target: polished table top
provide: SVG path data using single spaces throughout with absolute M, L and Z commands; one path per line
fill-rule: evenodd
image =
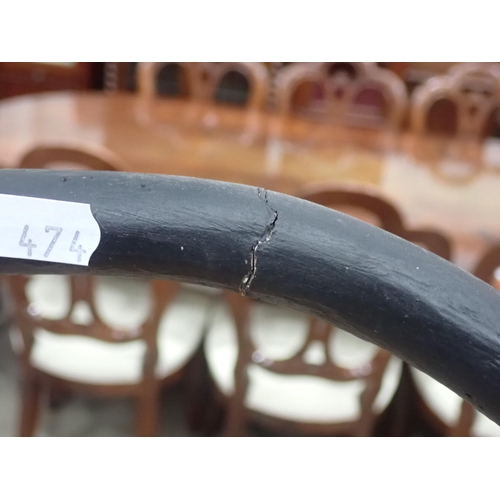
M 181 101 L 158 99 L 147 101 L 133 94 L 120 94 L 56 92 L 12 98 L 0 101 L 0 166 L 13 168 L 26 151 L 38 144 L 87 144 L 103 146 L 114 152 L 135 172 L 193 176 L 255 185 L 291 194 L 307 184 L 326 181 L 346 181 L 372 185 L 397 206 L 410 229 L 425 226 L 439 230 L 451 239 L 453 247 L 453 261 L 470 271 L 487 247 L 500 241 L 500 143 L 490 140 L 484 146 L 459 144 L 439 139 L 421 138 L 406 134 L 349 129 L 326 125 L 316 125 L 301 119 L 283 119 L 271 114 L 249 113 L 239 109 L 204 106 Z

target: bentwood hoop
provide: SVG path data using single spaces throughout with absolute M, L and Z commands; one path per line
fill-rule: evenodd
M 159 277 L 239 291 L 253 297 L 301 310 L 328 320 L 347 330 L 388 350 L 445 384 L 500 425 L 500 294 L 493 288 L 455 266 L 425 250 L 380 229 L 333 210 L 292 197 L 254 187 L 191 178 L 107 172 L 4 170 L 0 172 L 0 193 L 89 204 L 101 231 L 100 242 L 87 267 L 22 259 L 0 258 L 0 274 L 98 274 Z M 10 216 L 2 213 L 0 221 Z

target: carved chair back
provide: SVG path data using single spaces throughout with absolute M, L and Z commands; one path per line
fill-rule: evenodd
M 297 63 L 286 66 L 277 74 L 275 86 L 277 112 L 283 115 L 298 114 L 308 118 L 350 126 L 377 128 L 387 127 L 395 129 L 400 127 L 407 108 L 407 93 L 403 82 L 391 71 L 379 67 L 374 63 L 362 62 L 358 63 Z
M 362 187 L 354 184 L 347 184 L 340 185 L 323 183 L 317 186 L 312 186 L 299 193 L 302 198 L 352 215 L 371 223 L 393 234 L 423 247 L 447 260 L 451 260 L 451 248 L 449 240 L 442 234 L 433 230 L 419 229 L 407 229 L 404 224 L 402 216 L 394 205 L 388 200 L 382 197 L 377 191 L 366 186 Z
M 120 327 L 112 326 L 106 320 L 106 309 L 102 299 L 105 295 L 109 300 L 109 293 L 103 293 L 106 283 L 101 283 L 102 278 L 86 276 L 60 276 L 55 287 L 46 291 L 57 295 L 62 306 L 54 317 L 50 310 L 47 314 L 36 300 L 44 290 L 43 277 L 12 276 L 10 280 L 11 290 L 15 304 L 15 319 L 21 334 L 23 344 L 19 352 L 24 363 L 29 363 L 36 332 L 41 329 L 58 335 L 75 335 L 89 337 L 110 343 L 122 343 L 140 339 L 146 344 L 143 379 L 154 374 L 157 358 L 157 334 L 159 322 L 166 308 L 177 292 L 178 284 L 164 281 L 151 281 L 151 308 L 141 323 L 133 327 L 124 326 Z
M 200 86 L 200 63 L 180 62 L 144 62 L 137 65 L 137 85 L 140 96 L 147 98 L 152 98 L 160 94 L 173 97 L 182 97 L 192 99 L 200 99 L 202 95 L 202 90 Z
M 175 381 L 181 372 L 177 370 L 158 381 L 157 368 L 160 357 L 158 346 L 158 332 L 165 317 L 164 313 L 177 294 L 179 283 L 164 281 L 140 282 L 126 279 L 83 276 L 9 276 L 8 280 L 14 301 L 14 317 L 17 327 L 11 331 L 11 341 L 21 364 L 21 410 L 19 430 L 21 436 L 32 436 L 36 432 L 42 388 L 48 388 L 51 400 L 66 392 L 83 391 L 103 396 L 132 396 L 137 400 L 136 433 L 141 436 L 156 435 L 158 422 L 160 382 Z M 82 169 L 111 171 L 115 170 L 128 171 L 128 167 L 112 153 L 102 148 L 78 145 L 74 147 L 67 145 L 43 145 L 28 152 L 19 162 L 19 168 Z M 72 357 L 79 348 L 86 350 L 81 363 L 76 362 L 74 367 L 63 358 L 67 347 Z
M 500 63 L 459 63 L 451 68 L 447 75 L 432 78 L 416 89 L 412 96 L 411 109 L 411 127 L 414 132 L 420 134 L 431 132 L 446 132 L 460 139 L 477 140 L 486 136 L 489 128 L 496 117 L 495 114 L 500 106 Z M 442 117 L 446 110 L 448 114 L 447 123 L 443 123 Z
M 374 402 L 381 388 L 382 379 L 391 357 L 390 353 L 382 349 L 376 349 L 372 358 L 358 366 L 347 368 L 335 363 L 335 336 L 339 334 L 339 329 L 323 320 L 314 317 L 309 319 L 309 325 L 305 341 L 298 351 L 288 359 L 270 359 L 256 347 L 250 331 L 251 313 L 254 302 L 247 297 L 227 292 L 225 297 L 234 319 L 238 340 L 238 356 L 235 369 L 235 390 L 230 401 L 227 429 L 228 434 L 238 434 L 242 433 L 247 411 L 244 403 L 250 383 L 248 369 L 253 364 L 280 375 L 306 375 L 338 382 L 364 381 L 364 389 L 360 396 L 360 417 L 357 421 L 338 423 L 326 427 L 333 433 L 344 433 L 356 435 L 371 435 L 377 414 L 374 410 Z M 425 230 L 413 231 L 405 228 L 401 216 L 393 205 L 370 189 L 356 187 L 329 185 L 322 184 L 302 191 L 298 194 L 306 200 L 343 211 L 350 207 L 358 210 L 357 215 L 363 212 L 372 216 L 370 221 L 393 234 L 422 245 L 446 259 L 450 259 L 450 246 L 448 240 L 439 233 Z M 318 430 L 315 425 L 302 424 L 294 424 L 293 429 L 300 429 L 306 432 L 314 432 Z M 321 362 L 311 362 L 307 355 L 312 351 L 322 350 Z
M 176 72 L 172 72 L 172 78 L 178 82 L 174 86 L 177 91 L 172 93 L 180 96 L 187 97 L 193 100 L 208 103 L 230 103 L 242 105 L 250 110 L 263 110 L 267 102 L 269 82 L 268 70 L 263 63 L 253 62 L 211 62 L 207 63 L 139 63 L 138 68 L 138 85 L 140 95 L 151 98 L 158 94 L 158 79 L 164 69 L 177 68 Z
M 200 75 L 203 98 L 206 102 L 223 103 L 231 103 L 243 105 L 250 110 L 263 110 L 266 108 L 269 89 L 270 84 L 269 79 L 269 71 L 263 63 L 255 62 L 213 62 L 209 63 L 201 63 L 202 68 Z M 241 88 L 231 89 L 231 80 Z
M 60 301 L 66 303 L 66 310 L 56 318 L 45 316 L 29 292 L 35 290 L 38 285 L 39 277 L 11 276 L 9 280 L 15 304 L 15 316 L 22 336 L 23 346 L 21 358 L 28 366 L 35 332 L 38 328 L 61 335 L 81 335 L 112 343 L 120 343 L 140 339 L 146 343 L 146 361 L 143 369 L 153 376 L 157 357 L 157 330 L 161 315 L 177 292 L 178 283 L 159 281 L 151 281 L 151 309 L 142 324 L 129 328 L 117 328 L 109 325 L 102 317 L 102 302 L 98 296 L 101 287 L 100 278 L 87 276 L 59 276 L 58 290 L 48 290 L 47 293 L 61 293 Z M 19 168 L 78 168 L 109 171 L 128 170 L 127 166 L 109 150 L 92 146 L 43 145 L 33 148 L 19 161 Z
M 474 272 L 475 276 L 493 286 L 500 291 L 500 246 L 496 246 L 489 249 L 480 260 Z

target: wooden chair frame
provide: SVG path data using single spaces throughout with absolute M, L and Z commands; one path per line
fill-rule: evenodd
M 457 128 L 456 137 L 463 140 L 479 140 L 484 130 L 486 123 L 494 109 L 500 106 L 500 63 L 459 63 L 451 68 L 447 75 L 432 78 L 416 89 L 412 96 L 411 107 L 411 128 L 414 133 L 423 134 L 427 133 L 427 122 L 429 113 L 433 105 L 440 100 L 444 99 L 451 100 L 457 108 Z
M 306 340 L 298 352 L 289 359 L 276 361 L 265 357 L 260 353 L 252 341 L 249 329 L 250 312 L 253 301 L 246 297 L 229 292 L 224 295 L 235 322 L 238 342 L 238 354 L 234 372 L 235 388 L 227 403 L 228 411 L 225 432 L 228 436 L 243 435 L 248 419 L 286 432 L 309 434 L 344 434 L 358 436 L 372 436 L 377 417 L 372 408 L 376 397 L 380 389 L 382 379 L 391 354 L 380 348 L 371 361 L 354 369 L 345 369 L 335 364 L 328 354 L 326 363 L 322 365 L 312 365 L 304 362 L 303 356 L 311 344 L 318 341 L 322 344 L 324 352 L 329 354 L 328 343 L 331 335 L 335 335 L 336 328 L 322 320 L 312 317 L 309 323 L 309 328 Z M 293 422 L 247 409 L 245 405 L 245 399 L 249 385 L 248 368 L 253 363 L 271 372 L 287 375 L 308 375 L 336 381 L 365 380 L 366 386 L 360 397 L 361 417 L 356 421 L 331 424 L 321 424 L 301 422 Z M 376 216 L 380 223 L 381 228 L 409 241 L 425 245 L 432 252 L 448 260 L 451 256 L 450 244 L 444 236 L 434 231 L 426 230 L 407 230 L 404 226 L 401 216 L 392 204 L 378 195 L 375 190 L 357 186 L 341 186 L 333 183 L 307 187 L 298 194 L 300 198 L 328 207 L 349 206 L 362 209 Z
M 121 397 L 132 396 L 138 399 L 136 433 L 140 436 L 148 436 L 155 435 L 158 426 L 159 394 L 161 387 L 176 382 L 182 375 L 182 368 L 159 382 L 155 375 L 155 368 L 158 356 L 157 343 L 157 332 L 162 313 L 178 291 L 179 283 L 152 281 L 154 301 L 150 316 L 139 329 L 129 330 L 116 330 L 105 325 L 99 317 L 93 297 L 93 278 L 83 276 L 70 276 L 71 305 L 66 316 L 56 321 L 47 319 L 30 313 L 30 305 L 25 293 L 25 288 L 28 278 L 20 276 L 8 277 L 11 290 L 15 299 L 16 321 L 21 331 L 24 347 L 20 353 L 21 367 L 21 418 L 19 432 L 21 436 L 32 436 L 35 432 L 42 388 L 48 388 L 50 394 L 70 391 L 109 397 Z M 102 385 L 81 383 L 65 380 L 38 370 L 30 364 L 30 356 L 34 338 L 33 333 L 36 328 L 42 328 L 62 335 L 67 334 L 82 335 L 108 342 L 117 343 L 140 339 L 146 343 L 146 352 L 143 365 L 143 377 L 138 384 Z M 129 169 L 118 157 L 106 149 L 93 146 L 60 144 L 38 146 L 26 153 L 19 163 L 19 169 L 41 169 L 61 163 L 73 163 L 93 171 L 110 171 L 125 170 Z M 75 324 L 70 318 L 76 303 L 82 301 L 89 306 L 93 319 L 90 325 Z
M 218 63 L 200 63 L 202 68 L 200 77 L 203 83 L 199 84 L 203 87 L 203 98 L 205 102 L 215 102 L 215 96 L 222 79 L 231 71 L 235 71 L 241 73 L 247 80 L 249 84 L 249 95 L 247 103 L 245 107 L 250 111 L 262 111 L 266 108 L 270 82 L 269 81 L 269 73 L 264 64 L 257 62 L 222 62 Z
M 223 77 L 231 71 L 239 72 L 248 80 L 250 88 L 248 101 L 245 107 L 249 110 L 262 110 L 266 108 L 269 85 L 269 78 L 268 71 L 264 64 L 256 62 L 232 62 L 210 63 L 177 63 L 186 74 L 189 90 L 189 94 L 193 100 L 214 105 L 217 89 Z M 156 94 L 156 79 L 159 71 L 168 63 L 138 63 L 138 83 L 139 93 L 142 97 L 153 98 Z
M 278 113 L 286 116 L 292 114 L 292 104 L 294 93 L 302 83 L 311 82 L 319 85 L 325 89 L 326 115 L 343 124 L 357 126 L 374 125 L 353 117 L 351 113 L 355 97 L 364 89 L 375 85 L 381 92 L 387 104 L 387 112 L 386 121 L 389 128 L 396 129 L 400 127 L 407 108 L 407 93 L 403 82 L 391 71 L 378 67 L 375 63 L 363 62 L 347 63 L 355 70 L 355 76 L 353 80 L 348 82 L 338 82 L 329 75 L 328 71 L 334 63 L 297 63 L 284 67 L 279 73 L 276 79 L 276 103 Z
M 93 294 L 93 278 L 85 276 L 70 276 L 71 296 L 70 306 L 65 317 L 57 320 L 50 320 L 41 316 L 31 305 L 25 293 L 25 287 L 30 278 L 20 276 L 11 276 L 9 280 L 15 304 L 15 319 L 22 336 L 22 349 L 17 353 L 21 362 L 21 416 L 19 432 L 21 436 L 31 436 L 35 434 L 40 402 L 40 392 L 44 388 L 54 391 L 72 391 L 91 394 L 101 397 L 135 397 L 137 401 L 137 410 L 136 433 L 140 436 L 155 436 L 158 423 L 159 399 L 159 392 L 163 384 L 156 379 L 155 369 L 158 357 L 157 340 L 157 331 L 163 312 L 178 291 L 179 283 L 160 281 L 152 282 L 154 300 L 151 312 L 145 323 L 138 328 L 123 330 L 111 328 L 101 320 L 97 311 Z M 32 365 L 30 358 L 35 339 L 34 333 L 38 327 L 60 335 L 81 335 L 111 343 L 122 343 L 139 339 L 145 342 L 146 348 L 143 363 L 142 379 L 136 384 L 112 384 L 102 385 L 69 381 L 42 371 Z M 92 313 L 92 323 L 83 325 L 72 321 L 71 317 L 76 305 L 83 302 L 88 305 Z M 179 376 L 176 372 L 169 382 L 177 380 Z
M 137 64 L 137 84 L 139 95 L 150 100 L 156 96 L 156 82 L 159 71 L 168 64 L 174 64 L 179 65 L 184 72 L 186 77 L 188 88 L 188 94 L 191 98 L 196 100 L 202 98 L 203 92 L 200 86 L 200 68 L 199 63 L 185 62 L 177 62 L 173 63 L 165 62 L 143 62 Z

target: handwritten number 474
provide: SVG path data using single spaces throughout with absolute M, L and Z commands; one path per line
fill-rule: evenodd
M 83 249 L 81 245 L 76 246 L 77 241 L 80 235 L 80 231 L 76 231 L 71 244 L 70 249 L 71 252 L 77 252 L 77 258 L 78 262 L 81 262 L 82 255 L 87 251 Z
M 37 245 L 33 243 L 31 239 L 26 240 L 27 234 L 29 229 L 29 225 L 25 225 L 23 231 L 19 244 L 19 245 L 23 247 L 27 247 L 28 251 L 28 256 L 31 257 L 32 255 L 32 250 L 37 247 Z
M 29 229 L 29 225 L 25 225 L 20 240 L 19 245 L 27 248 L 28 256 L 32 257 L 34 248 L 38 247 L 31 239 L 27 237 Z M 63 229 L 59 227 L 51 226 L 46 226 L 44 231 L 48 233 L 53 231 L 54 235 L 49 245 L 44 254 L 45 259 L 49 256 L 55 245 Z M 69 250 L 77 253 L 77 258 L 78 262 L 81 262 L 82 255 L 87 252 L 81 246 L 76 244 L 80 235 L 80 231 L 76 231 Z

